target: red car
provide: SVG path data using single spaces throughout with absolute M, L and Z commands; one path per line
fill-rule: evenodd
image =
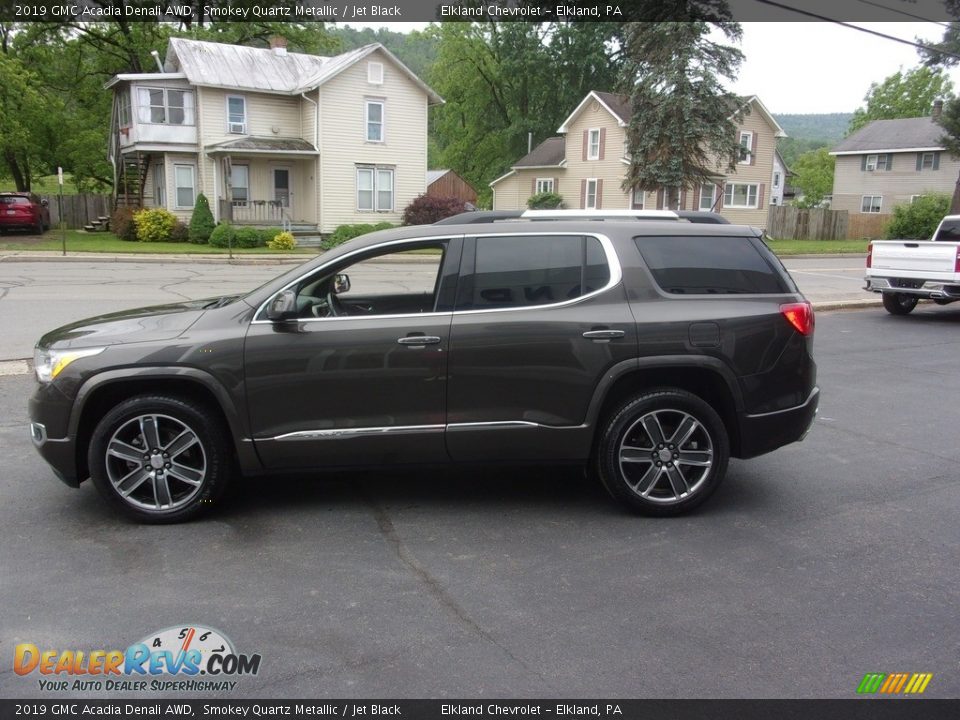
M 38 195 L 27 192 L 0 192 L 0 233 L 14 229 L 29 230 L 41 234 L 50 227 L 50 215 L 46 200 L 42 200 Z

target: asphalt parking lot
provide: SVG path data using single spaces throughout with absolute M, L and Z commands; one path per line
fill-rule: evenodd
M 88 483 L 76 491 L 60 484 L 36 454 L 26 434 L 26 399 L 34 383 L 28 375 L 0 377 L 0 695 L 5 698 L 39 696 L 36 675 L 23 679 L 10 669 L 14 644 L 30 641 L 43 648 L 120 649 L 164 627 L 198 623 L 220 629 L 242 650 L 264 658 L 258 676 L 242 678 L 231 697 L 677 697 L 850 698 L 866 672 L 931 672 L 926 697 L 960 696 L 957 618 L 960 596 L 958 512 L 960 505 L 960 402 L 960 306 L 922 306 L 908 317 L 895 318 L 878 309 L 818 314 L 816 348 L 822 397 L 819 420 L 807 441 L 747 462 L 733 461 L 723 488 L 695 515 L 661 521 L 629 516 L 575 470 L 550 468 L 471 469 L 345 474 L 264 482 L 246 487 L 204 521 L 173 527 L 142 527 L 114 517 Z

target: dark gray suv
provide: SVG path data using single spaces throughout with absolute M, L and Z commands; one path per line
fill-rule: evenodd
M 112 505 L 143 522 L 181 521 L 213 505 L 233 478 L 356 466 L 452 463 L 577 463 L 589 466 L 615 498 L 643 514 L 674 515 L 696 507 L 717 490 L 731 457 L 750 458 L 803 438 L 814 420 L 819 398 L 812 352 L 814 313 L 782 265 L 752 228 L 659 220 L 494 221 L 399 228 L 359 237 L 243 296 L 217 298 L 115 313 L 72 324 L 46 334 L 37 345 L 35 363 L 39 386 L 30 403 L 31 433 L 38 450 L 64 482 L 75 487 L 88 476 Z

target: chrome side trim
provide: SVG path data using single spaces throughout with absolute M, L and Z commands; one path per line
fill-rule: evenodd
M 469 237 L 485 238 L 492 237 L 541 236 L 545 234 L 561 236 L 593 237 L 600 242 L 605 254 L 610 272 L 610 279 L 604 287 L 573 299 L 556 303 L 508 308 L 495 308 L 441 312 L 361 316 L 342 316 L 323 318 L 302 318 L 287 322 L 305 323 L 350 320 L 370 320 L 404 318 L 436 317 L 497 312 L 518 312 L 566 307 L 585 301 L 609 290 L 619 284 L 622 279 L 622 267 L 611 240 L 606 235 L 590 232 L 501 232 L 492 233 L 471 233 Z M 331 266 L 360 253 L 396 245 L 452 239 L 466 237 L 461 235 L 444 235 L 396 240 L 359 249 L 336 258 L 330 262 L 303 274 L 276 292 L 260 305 L 251 324 L 262 324 L 273 325 L 274 321 L 258 319 L 265 308 L 276 295 L 292 287 L 308 276 L 321 273 Z
M 262 439 L 283 442 L 289 441 L 320 440 L 371 435 L 391 435 L 412 433 L 441 432 L 446 428 L 444 424 L 431 425 L 393 426 L 352 428 L 342 428 L 315 430 L 299 431 L 284 434 L 270 438 Z
M 535 428 L 546 427 L 550 427 L 538 423 L 526 421 L 492 421 L 488 422 L 477 422 L 449 423 L 445 428 L 454 430 L 463 429 L 486 428 L 499 428 L 522 427 L 527 428 L 531 427 Z

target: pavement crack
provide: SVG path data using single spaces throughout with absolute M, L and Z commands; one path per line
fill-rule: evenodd
M 160 286 L 159 290 L 176 295 L 186 300 L 194 299 L 191 296 L 183 294 L 174 290 L 171 290 L 172 287 L 183 284 L 195 279 L 201 275 L 198 271 L 188 270 L 185 271 L 193 276 L 185 278 Z
M 374 514 L 379 530 L 401 563 L 419 580 L 430 595 L 446 610 L 456 618 L 463 627 L 473 634 L 496 647 L 512 661 L 550 686 L 551 684 L 548 678 L 531 667 L 476 622 L 467 612 L 446 590 L 443 586 L 415 557 L 400 537 L 385 508 L 372 498 L 365 487 L 363 493 Z

